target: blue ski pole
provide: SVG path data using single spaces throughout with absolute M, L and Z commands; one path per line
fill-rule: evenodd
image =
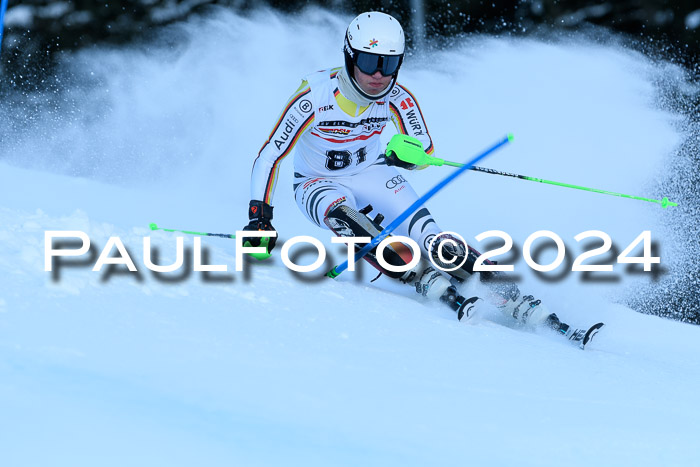
M 0 3 L 0 52 L 1 50 L 2 42 L 4 26 L 4 18 L 8 3 L 8 0 L 1 0 Z
M 507 136 L 469 161 L 446 177 L 410 206 L 365 246 L 355 254 L 354 262 L 357 262 L 386 238 L 403 222 L 414 212 L 438 192 L 452 181 L 471 167 L 490 154 L 504 145 L 513 140 L 513 134 L 508 134 Z M 349 265 L 348 260 L 330 270 L 326 275 L 331 278 L 335 278 L 347 269 Z

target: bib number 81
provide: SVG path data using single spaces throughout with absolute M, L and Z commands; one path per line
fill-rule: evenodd
M 331 171 L 341 170 L 352 164 L 353 154 L 347 150 L 338 151 L 340 150 L 328 150 L 326 153 L 326 160 L 325 167 Z M 360 164 L 366 160 L 366 148 L 362 147 L 354 153 L 356 164 Z

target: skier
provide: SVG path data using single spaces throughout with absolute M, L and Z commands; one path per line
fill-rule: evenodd
M 289 100 L 253 165 L 247 231 L 272 231 L 273 208 L 272 199 L 281 162 L 294 149 L 294 195 L 299 208 L 311 222 L 340 236 L 355 237 L 374 237 L 382 230 L 381 221 L 391 222 L 418 199 L 418 195 L 396 168 L 411 170 L 422 168 L 401 160 L 398 151 L 385 154 L 380 145 L 380 135 L 391 120 L 399 132 L 419 140 L 428 155 L 434 152 L 433 144 L 417 100 L 409 90 L 397 82 L 397 76 L 404 59 L 404 32 L 395 17 L 379 12 L 366 12 L 353 19 L 346 31 L 344 43 L 344 66 L 312 73 L 305 78 Z M 387 276 L 414 286 L 419 294 L 445 303 L 455 311 L 459 320 L 465 321 L 476 312 L 482 300 L 478 297 L 463 298 L 454 286 L 472 276 L 474 262 L 480 253 L 449 235 L 440 235 L 442 231 L 428 209 L 422 207 L 394 230 L 396 234 L 410 237 L 421 247 L 422 258 L 431 257 L 440 267 L 463 263 L 461 267 L 445 275 L 424 259 L 413 269 L 404 273 L 390 272 L 378 264 L 375 249 L 364 258 Z M 575 341 L 582 341 L 587 331 L 574 329 L 563 323 L 532 295 L 523 295 L 513 282 L 491 281 L 495 273 L 480 273 L 480 277 L 495 292 L 489 300 L 519 322 L 534 325 L 547 325 Z M 400 245 L 394 244 L 385 250 L 384 259 L 391 265 L 406 265 L 411 259 Z M 267 241 L 267 251 L 274 249 L 276 238 L 244 237 L 245 245 L 258 246 Z

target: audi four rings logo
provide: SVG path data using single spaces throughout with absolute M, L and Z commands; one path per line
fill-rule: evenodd
M 406 182 L 406 180 L 400 175 L 394 177 L 387 181 L 385 185 L 387 189 L 392 189 L 400 185 L 401 184 Z
M 299 103 L 299 109 L 306 113 L 310 112 L 312 108 L 312 105 L 310 101 L 305 99 Z

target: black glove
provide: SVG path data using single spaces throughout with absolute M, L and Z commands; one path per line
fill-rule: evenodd
M 256 200 L 250 200 L 249 209 L 248 213 L 250 222 L 242 229 L 245 231 L 273 231 L 275 230 L 271 223 L 273 215 L 273 207 L 264 202 Z M 244 237 L 242 239 L 242 244 L 245 245 L 247 241 L 250 246 L 256 247 L 260 246 L 263 237 Z M 267 247 L 268 253 L 272 251 L 276 242 L 276 237 L 270 236 Z
M 414 170 L 417 166 L 414 164 L 406 162 L 398 158 L 395 152 L 389 151 L 385 156 L 387 165 L 391 166 L 395 166 L 401 168 L 409 170 Z

